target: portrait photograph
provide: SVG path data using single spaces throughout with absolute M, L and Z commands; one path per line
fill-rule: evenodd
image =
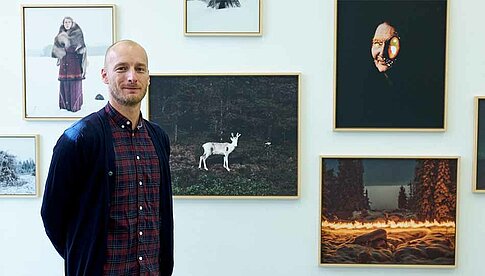
M 407 267 L 422 266 L 443 268 L 454 267 L 456 263 L 457 180 L 459 157 L 395 157 L 321 156 L 321 173 L 320 266 L 392 266 Z
M 39 183 L 38 174 L 38 135 L 0 135 L 0 197 L 19 196 L 37 196 Z
M 485 96 L 477 96 L 474 98 L 475 114 L 475 133 L 474 137 L 475 141 L 474 146 L 473 177 L 473 191 L 476 192 L 485 193 Z
M 169 136 L 171 143 L 171 164 L 173 195 L 177 197 L 196 198 L 262 198 L 293 199 L 299 197 L 299 99 L 300 77 L 299 73 L 237 74 L 220 74 L 152 75 L 148 93 L 149 101 L 149 119 L 162 126 Z
M 262 33 L 262 5 L 261 0 L 184 0 L 184 34 L 190 36 L 190 35 L 199 36 L 215 36 L 219 35 L 224 36 L 260 36 Z
M 446 80 L 447 16 L 448 4 L 447 0 L 417 0 L 413 1 L 399 0 L 336 0 L 336 22 L 334 100 L 334 131 L 446 131 Z
M 114 5 L 23 5 L 22 10 L 23 80 L 23 118 L 29 120 L 55 120 L 78 119 L 98 110 L 106 104 L 108 99 L 108 91 L 106 85 L 101 81 L 100 72 L 104 63 L 104 55 L 108 47 L 115 41 L 114 12 Z

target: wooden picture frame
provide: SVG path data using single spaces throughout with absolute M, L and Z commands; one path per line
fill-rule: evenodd
M 334 81 L 334 131 L 446 131 L 446 87 L 448 0 L 419 0 L 415 1 L 393 0 L 378 1 L 374 0 L 335 0 L 336 9 Z
M 320 266 L 364 266 L 452 268 L 456 266 L 457 240 L 456 236 L 459 164 L 459 157 L 367 156 L 321 156 L 320 231 L 319 254 Z
M 27 120 L 76 120 L 100 109 L 108 102 L 108 90 L 100 79 L 99 75 L 104 62 L 104 54 L 108 47 L 115 42 L 115 6 L 106 4 L 73 5 L 69 4 L 64 5 L 25 5 L 21 6 L 22 22 L 22 50 L 23 72 L 23 118 Z
M 8 135 L 2 134 L 0 138 L 0 197 L 37 197 L 39 194 L 39 136 L 35 134 L 31 135 L 23 134 Z
M 148 93 L 149 111 L 149 119 L 161 125 L 169 135 L 171 142 L 171 160 L 173 193 L 176 198 L 250 198 L 295 199 L 299 197 L 300 167 L 299 109 L 300 73 L 226 73 L 194 74 L 152 74 Z
M 189 36 L 262 36 L 262 0 L 184 0 L 184 35 Z

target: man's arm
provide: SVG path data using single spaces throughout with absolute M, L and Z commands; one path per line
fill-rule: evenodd
M 45 188 L 41 210 L 41 214 L 47 235 L 58 252 L 64 259 L 66 255 L 66 240 L 69 220 L 74 218 L 72 216 L 76 214 L 76 210 L 73 210 L 76 195 L 75 190 L 76 184 L 79 179 L 82 168 L 79 163 L 81 158 L 79 155 L 79 137 L 73 129 L 65 132 L 59 139 L 54 149 Z

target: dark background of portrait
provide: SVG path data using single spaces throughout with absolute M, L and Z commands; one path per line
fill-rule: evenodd
M 337 60 L 336 87 L 336 128 L 444 128 L 445 92 L 446 25 L 447 9 L 447 0 L 427 1 L 408 1 L 386 0 L 379 1 L 357 0 L 351 1 L 337 0 L 337 43 L 336 56 Z M 401 50 L 393 67 L 387 71 L 393 85 L 388 85 L 384 75 L 376 70 L 371 53 L 371 41 L 378 25 L 387 20 L 397 29 L 401 42 Z
M 485 99 L 478 99 L 478 123 L 477 136 L 478 134 L 477 141 L 477 161 L 476 159 L 477 164 L 476 173 L 477 173 L 476 178 L 476 190 L 485 190 Z

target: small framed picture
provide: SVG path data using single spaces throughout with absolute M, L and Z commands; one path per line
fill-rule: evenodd
M 159 124 L 169 135 L 171 142 L 171 162 L 173 195 L 178 198 L 254 198 L 295 199 L 299 197 L 299 171 L 300 165 L 299 142 L 299 101 L 300 75 L 296 73 L 257 73 L 245 74 L 216 73 L 212 74 L 152 74 L 148 93 L 149 101 L 149 119 Z
M 474 98 L 475 108 L 475 139 L 474 148 L 473 181 L 473 192 L 485 193 L 485 96 L 477 96 Z
M 320 266 L 371 266 L 394 267 L 429 267 L 442 268 L 455 267 L 457 247 L 456 231 L 457 213 L 457 184 L 459 172 L 459 157 L 384 157 L 372 156 L 368 157 L 348 156 L 321 156 L 321 177 L 320 262 Z
M 0 197 L 20 196 L 31 197 L 38 196 L 39 192 L 38 160 L 39 160 L 38 154 L 39 150 L 38 143 L 38 135 L 0 135 Z
M 334 131 L 446 131 L 446 69 L 447 47 L 447 20 L 448 0 L 421 0 L 417 1 L 387 0 L 383 1 L 367 0 L 352 1 L 348 0 L 336 0 L 336 31 L 334 95 Z
M 184 0 L 184 34 L 187 36 L 258 36 L 262 35 L 262 0 Z
M 107 88 L 100 79 L 100 72 L 104 62 L 104 54 L 107 49 L 115 40 L 115 5 L 23 5 L 22 10 L 23 82 L 23 118 L 27 120 L 70 120 L 78 119 L 98 110 L 107 103 L 108 96 Z

